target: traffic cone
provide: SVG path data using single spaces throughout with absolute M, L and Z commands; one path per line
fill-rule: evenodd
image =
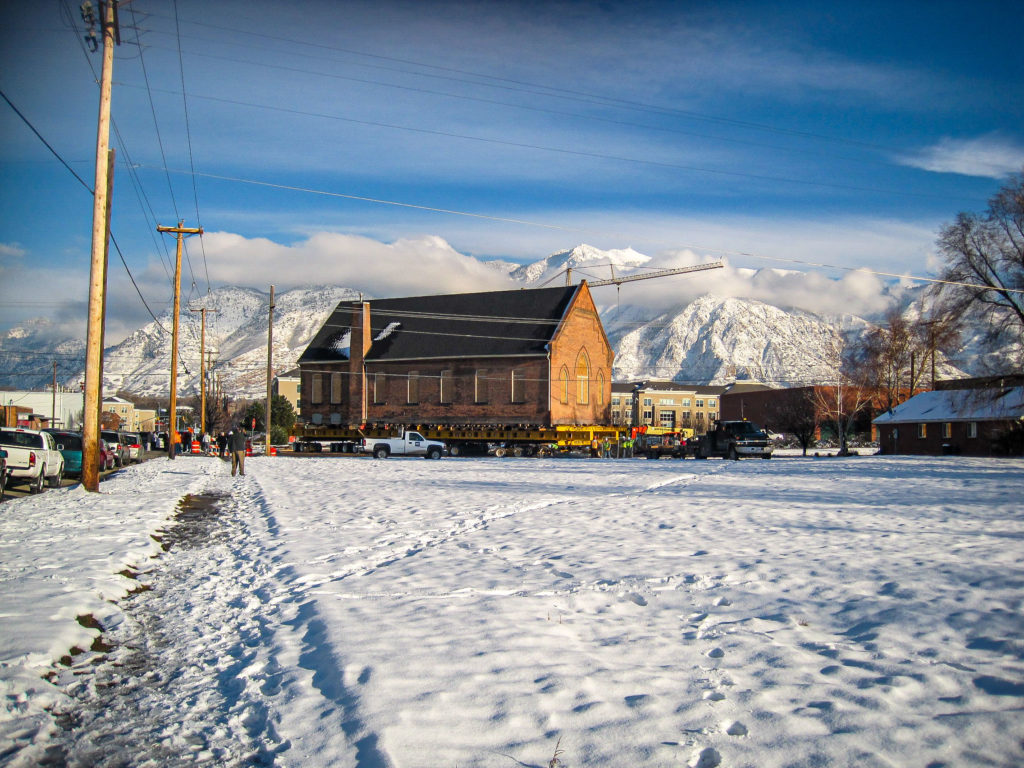
M 271 446 L 270 449 L 269 455 L 272 456 L 276 456 L 277 454 L 277 450 L 275 446 Z

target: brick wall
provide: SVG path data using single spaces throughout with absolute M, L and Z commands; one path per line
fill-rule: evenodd
M 584 284 L 567 313 L 565 321 L 552 344 L 551 355 L 551 374 L 552 382 L 550 402 L 551 424 L 609 424 L 611 419 L 611 375 L 613 352 L 601 324 L 600 319 L 588 289 Z M 581 386 L 580 377 L 583 372 L 579 363 L 585 354 L 589 381 Z M 563 374 L 568 378 L 568 393 L 563 381 Z
M 965 455 L 984 456 L 993 455 L 994 442 L 998 435 L 1007 428 L 1007 424 L 1002 422 L 976 422 L 976 437 L 970 437 L 969 422 L 949 422 L 949 437 L 945 436 L 944 423 L 938 422 L 924 423 L 924 437 L 921 436 L 920 425 L 916 423 L 878 426 L 880 452 L 887 454 L 920 455 L 943 455 L 948 453 Z

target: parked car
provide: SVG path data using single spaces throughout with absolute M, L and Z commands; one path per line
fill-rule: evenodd
M 65 475 L 80 476 L 82 471 L 83 444 L 82 437 L 79 433 L 66 431 L 46 430 L 52 435 L 65 462 Z
M 106 442 L 105 440 L 101 439 L 98 441 L 99 467 L 99 472 L 110 470 L 114 468 L 116 463 L 115 453 Z
M 64 459 L 50 433 L 39 430 L 6 427 L 0 429 L 0 444 L 7 453 L 7 460 L 11 477 L 16 482 L 23 482 L 28 484 L 32 493 L 41 493 L 44 488 L 44 483 L 50 487 L 59 487 L 64 473 Z
M 120 432 L 112 430 L 102 430 L 100 436 L 108 445 L 113 451 L 115 456 L 115 465 L 119 467 L 124 466 L 129 463 L 128 449 Z
M 126 432 L 121 434 L 128 452 L 128 462 L 137 462 L 141 461 L 144 451 L 139 434 Z

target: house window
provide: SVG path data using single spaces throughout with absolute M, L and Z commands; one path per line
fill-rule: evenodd
M 707 402 L 709 408 L 715 408 L 716 406 L 716 399 L 714 398 L 709 398 Z
M 952 424 L 948 422 L 942 424 L 943 426 L 942 435 L 943 439 L 948 439 L 952 437 Z
M 474 403 L 481 404 L 487 402 L 487 381 L 486 377 L 487 373 L 487 369 L 477 369 L 475 373 L 474 384 Z
M 613 396 L 611 399 L 611 404 L 614 406 L 620 405 L 620 398 L 617 396 Z
M 709 412 L 708 415 L 708 419 L 712 421 L 716 419 L 718 415 L 714 412 Z
M 918 438 L 922 439 L 926 438 L 927 434 L 927 427 L 926 423 L 918 423 Z
M 662 410 L 659 415 L 661 428 L 674 429 L 675 425 L 675 412 L 671 410 Z
M 652 406 L 653 402 L 652 398 L 644 398 L 643 401 L 643 405 L 644 407 L 648 407 Z
M 560 383 L 559 392 L 560 402 L 567 405 L 569 401 L 569 373 L 567 368 L 563 366 L 560 372 Z
M 419 375 L 418 371 L 409 371 L 407 378 L 407 404 L 415 404 L 419 402 Z
M 704 408 L 704 400 L 702 399 L 696 399 L 695 403 L 695 407 L 698 408 Z
M 967 428 L 967 438 L 977 438 L 978 434 L 978 427 L 977 422 L 969 422 Z
M 342 374 L 337 372 L 331 374 L 330 385 L 330 402 L 333 404 L 337 404 L 341 402 L 342 380 Z
M 440 389 L 439 402 L 443 404 L 451 404 L 454 392 L 453 370 L 442 370 L 440 377 Z
M 312 374 L 312 389 L 311 402 L 314 404 L 321 404 L 323 401 L 323 389 L 322 374 Z
M 511 379 L 510 396 L 512 403 L 520 403 L 525 402 L 525 379 L 522 372 L 513 369 L 510 374 Z
M 386 375 L 381 373 L 373 374 L 373 399 L 374 403 L 380 404 L 385 402 L 386 390 Z
M 643 423 L 647 424 L 651 424 L 653 420 L 653 410 L 645 409 L 642 414 Z
M 691 406 L 691 402 L 690 398 L 684 398 L 682 401 L 682 406 L 686 408 L 692 407 Z
M 597 380 L 597 401 L 599 405 L 604 406 L 604 401 L 605 378 L 603 372 L 599 370 Z
M 585 350 L 581 350 L 576 366 L 577 390 L 577 404 L 589 404 L 589 399 L 590 373 L 589 360 Z

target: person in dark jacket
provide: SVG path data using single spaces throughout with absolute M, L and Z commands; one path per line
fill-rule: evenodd
M 232 476 L 236 476 L 236 470 L 241 476 L 245 476 L 244 467 L 244 462 L 246 450 L 246 436 L 243 428 L 240 425 L 230 432 L 227 437 L 227 447 L 231 455 Z
M 218 434 L 216 441 L 218 448 L 218 454 L 220 458 L 226 458 L 227 448 L 227 436 L 223 431 Z

